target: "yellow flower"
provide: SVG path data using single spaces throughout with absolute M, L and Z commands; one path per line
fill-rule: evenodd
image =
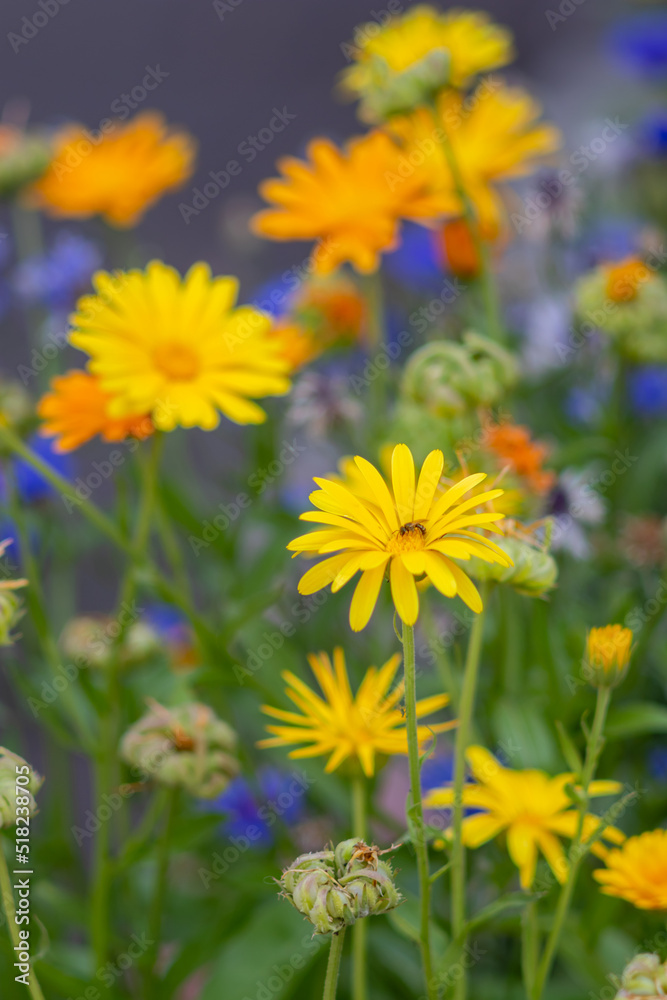
M 506 832 L 508 851 L 513 862 L 519 869 L 522 888 L 529 888 L 534 880 L 538 851 L 543 854 L 559 882 L 565 881 L 569 867 L 559 837 L 573 838 L 576 834 L 580 814 L 565 790 L 575 779 L 573 774 L 565 773 L 552 778 L 540 770 L 514 770 L 505 767 L 481 745 L 467 748 L 466 756 L 476 783 L 464 786 L 463 805 L 483 811 L 463 818 L 463 840 L 468 847 L 477 848 L 502 832 Z M 429 808 L 443 808 L 453 804 L 453 788 L 449 787 L 431 791 L 423 803 Z M 589 787 L 589 795 L 606 795 L 621 791 L 622 785 L 613 781 L 593 781 Z M 598 831 L 602 820 L 591 814 L 586 814 L 582 836 L 585 841 Z M 615 843 L 623 842 L 624 835 L 614 827 L 605 826 L 604 837 Z M 597 843 L 590 849 L 599 854 L 605 850 Z
M 473 554 L 487 561 L 511 565 L 511 560 L 497 545 L 469 528 L 480 525 L 502 534 L 493 524 L 504 516 L 496 512 L 473 513 L 474 509 L 500 496 L 503 490 L 492 490 L 464 501 L 462 497 L 487 477 L 482 473 L 470 476 L 436 498 L 444 463 L 442 451 L 433 451 L 426 457 L 417 483 L 412 453 L 405 444 L 395 446 L 391 461 L 391 489 L 376 468 L 359 455 L 354 460 L 365 485 L 359 492 L 331 479 L 314 479 L 320 489 L 310 494 L 310 500 L 319 510 L 303 513 L 300 519 L 319 523 L 325 527 L 297 538 L 287 546 L 291 551 L 328 555 L 302 577 L 297 588 L 301 594 L 311 594 L 330 584 L 335 593 L 359 571 L 361 575 L 350 606 L 350 625 L 355 632 L 365 627 L 375 607 L 387 567 L 395 606 L 404 623 L 412 626 L 418 617 L 419 603 L 415 577 L 425 577 L 446 597 L 458 595 L 476 613 L 483 609 L 476 586 L 453 560 L 468 560 Z
M 616 624 L 592 629 L 588 633 L 586 645 L 586 660 L 588 665 L 595 673 L 596 684 L 600 686 L 614 686 L 622 680 L 626 673 L 629 663 L 633 638 L 633 633 L 629 628 Z
M 286 725 L 266 727 L 274 736 L 259 743 L 260 747 L 288 746 L 296 744 L 307 744 L 288 753 L 291 758 L 303 758 L 331 754 L 324 770 L 332 773 L 346 758 L 356 758 L 366 776 L 371 777 L 375 770 L 375 755 L 407 754 L 407 736 L 400 704 L 404 691 L 403 681 L 390 689 L 401 659 L 397 653 L 380 668 L 369 667 L 356 694 L 351 691 L 343 650 L 337 647 L 333 654 L 333 665 L 327 653 L 310 654 L 308 660 L 324 696 L 319 695 L 288 670 L 282 675 L 287 683 L 286 693 L 302 714 L 264 706 L 262 711 Z M 450 696 L 443 694 L 420 700 L 417 704 L 417 717 L 421 718 L 447 706 Z M 418 737 L 421 748 L 436 733 L 447 731 L 456 725 L 456 721 L 418 726 Z
M 67 452 L 76 449 L 99 434 L 107 442 L 122 441 L 130 435 L 142 439 L 152 434 L 154 428 L 151 419 L 145 413 L 122 417 L 109 417 L 108 409 L 112 398 L 100 388 L 99 379 L 87 372 L 73 370 L 61 376 L 54 377 L 51 381 L 51 391 L 43 396 L 38 405 L 37 412 L 44 422 L 40 430 L 43 435 L 57 437 L 55 448 L 60 452 Z
M 89 369 L 99 378 L 101 388 L 111 396 L 108 412 L 113 418 L 148 412 L 157 428 L 170 431 L 177 426 L 213 429 L 218 425 L 219 411 L 238 424 L 263 422 L 267 414 L 251 399 L 287 393 L 289 364 L 271 338 L 271 319 L 251 306 L 234 307 L 239 282 L 233 277 L 212 278 L 207 264 L 195 263 L 183 279 L 173 268 L 154 260 L 145 269 L 111 274 L 99 271 L 93 279 L 97 294 L 81 298 L 71 319 L 74 330 L 70 335 L 70 342 L 90 355 Z
M 186 133 L 168 129 L 161 115 L 154 112 L 143 112 L 125 125 L 114 121 L 98 143 L 92 142 L 86 129 L 77 124 L 68 125 L 56 138 L 53 158 L 47 171 L 32 187 L 30 193 L 33 201 L 52 216 L 80 219 L 100 214 L 110 223 L 118 227 L 129 227 L 137 223 L 145 212 L 164 193 L 177 189 L 191 176 L 194 165 L 195 148 L 193 139 Z
M 605 858 L 606 868 L 596 870 L 593 874 L 595 879 L 602 884 L 602 892 L 608 895 L 620 897 L 630 902 L 636 907 L 642 909 L 667 910 L 667 829 L 657 829 L 627 839 L 620 849 L 613 849 L 606 852 Z
M 360 114 L 365 120 L 374 121 L 386 115 L 427 100 L 432 93 L 445 86 L 465 88 L 475 75 L 507 64 L 513 57 L 511 34 L 495 24 L 484 13 L 464 10 L 451 10 L 444 14 L 427 5 L 419 5 L 401 17 L 394 17 L 381 27 L 373 23 L 359 26 L 355 32 L 354 45 L 350 46 L 354 59 L 353 63 L 342 75 L 342 89 L 350 95 L 361 100 Z
M 447 136 L 459 168 L 464 188 L 472 201 L 481 225 L 487 236 L 499 232 L 505 213 L 496 185 L 531 174 L 545 155 L 553 153 L 560 145 L 560 133 L 553 126 L 536 122 L 542 112 L 540 106 L 523 90 L 506 86 L 493 78 L 482 82 L 468 99 L 455 91 L 445 91 L 437 101 L 437 125 Z M 391 130 L 403 144 L 407 159 L 422 165 L 415 172 L 429 176 L 431 189 L 443 214 L 459 217 L 464 213 L 442 144 L 434 141 L 434 118 L 430 109 L 421 107 L 411 115 L 391 120 Z
M 432 218 L 438 208 L 426 192 L 427 180 L 415 172 L 395 184 L 387 182 L 387 174 L 396 175 L 402 153 L 388 135 L 375 131 L 365 136 L 351 140 L 342 152 L 326 139 L 316 139 L 308 145 L 308 163 L 289 157 L 277 162 L 284 177 L 265 181 L 260 187 L 261 196 L 277 207 L 259 212 L 252 221 L 253 230 L 263 236 L 277 240 L 321 240 L 311 256 L 313 268 L 318 275 L 330 273 L 342 263 L 349 262 L 360 272 L 369 273 L 377 269 L 381 252 L 394 249 L 398 244 L 399 221 L 404 218 Z

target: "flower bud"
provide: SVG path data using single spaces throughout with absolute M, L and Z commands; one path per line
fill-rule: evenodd
M 0 829 L 15 826 L 17 817 L 17 806 L 28 809 L 30 817 L 37 812 L 37 805 L 34 797 L 44 781 L 24 759 L 5 748 L 0 746 Z
M 627 671 L 632 650 L 633 633 L 629 628 L 616 624 L 591 629 L 588 634 L 586 644 L 586 665 L 591 673 L 591 683 L 596 687 L 614 687 L 622 681 Z
M 0 379 L 0 426 L 15 427 L 25 422 L 33 414 L 33 405 L 29 394 L 23 385 L 15 381 Z
M 0 646 L 11 646 L 16 638 L 12 633 L 15 626 L 25 613 L 22 602 L 19 596 L 9 589 L 4 590 L 0 589 Z
M 51 145 L 41 136 L 34 134 L 28 134 L 13 126 L 0 125 L 0 198 L 5 199 L 13 197 L 21 188 L 40 177 L 48 167 L 51 156 Z
M 667 963 L 661 963 L 657 955 L 649 953 L 640 953 L 627 965 L 622 975 L 621 988 L 617 994 L 615 1000 L 639 1000 L 639 998 L 653 998 L 657 1000 L 667 995 Z
M 490 580 L 510 585 L 520 593 L 534 597 L 541 597 L 555 586 L 559 568 L 550 553 L 529 540 L 511 536 L 494 538 L 495 543 L 512 559 L 513 565 L 508 567 L 495 563 L 488 563 L 474 556 L 466 565 L 467 571 L 478 581 Z
M 200 703 L 192 702 L 169 709 L 150 699 L 150 710 L 128 730 L 122 740 L 120 749 L 121 755 L 144 779 L 150 778 L 163 784 L 181 787 L 194 796 L 208 799 L 218 797 L 240 770 L 235 754 L 237 738 L 231 727 L 217 717 L 209 707 Z

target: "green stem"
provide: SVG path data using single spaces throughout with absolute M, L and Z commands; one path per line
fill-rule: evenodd
M 586 852 L 582 847 L 582 839 L 589 802 L 589 788 L 594 776 L 603 742 L 603 732 L 611 696 L 611 689 L 605 686 L 598 689 L 594 719 L 587 743 L 586 754 L 581 780 L 581 795 L 579 805 L 579 817 L 576 833 L 569 852 L 570 866 L 569 873 L 560 893 L 551 930 L 540 961 L 533 989 L 532 1000 L 540 1000 L 553 963 L 555 955 L 569 909 L 580 867 Z
M 462 950 L 465 946 L 466 892 L 465 849 L 462 836 L 463 816 L 463 795 L 466 761 L 466 751 L 469 746 L 484 628 L 484 609 L 473 621 L 464 670 L 455 743 L 455 764 L 453 794 L 452 842 L 451 863 L 452 867 L 451 882 L 451 914 L 452 936 Z M 465 967 L 463 973 L 457 981 L 455 989 L 456 1000 L 464 1000 L 466 993 Z M 486 602 L 488 588 L 484 588 L 482 601 Z
M 491 265 L 488 243 L 483 239 L 475 208 L 466 188 L 464 179 L 452 144 L 447 130 L 442 125 L 436 104 L 432 103 L 430 107 L 436 126 L 442 135 L 441 144 L 449 167 L 456 192 L 462 206 L 464 219 L 470 232 L 474 247 L 480 262 L 480 271 L 479 280 L 485 309 L 488 335 L 500 342 L 505 340 L 498 293 Z
M 148 939 L 151 943 L 146 958 L 146 964 L 148 979 L 148 988 L 146 992 L 146 1000 L 154 995 L 157 979 L 155 966 L 159 957 L 159 949 L 162 924 L 162 916 L 164 908 L 170 855 L 174 824 L 178 810 L 179 798 L 179 788 L 170 789 L 167 815 L 158 847 L 156 880 L 149 914 L 148 927 Z
M 341 959 L 343 948 L 345 933 L 345 927 L 341 931 L 332 935 L 323 996 L 322 1000 L 335 1000 Z
M 3 844 L 0 839 L 0 893 L 7 922 L 8 931 L 13 948 L 18 950 L 23 947 L 20 940 L 18 926 L 15 919 L 16 915 L 13 891 L 9 872 L 4 852 Z M 33 1000 L 44 1000 L 44 996 L 32 966 L 30 967 L 28 989 Z
M 402 637 L 404 660 L 406 724 L 408 747 L 409 770 L 411 791 L 411 804 L 409 820 L 409 826 L 416 855 L 420 890 L 420 947 L 427 997 L 431 1000 L 436 999 L 436 987 L 433 975 L 430 935 L 430 893 L 431 887 L 429 871 L 428 850 L 425 833 L 421 790 L 420 769 L 420 751 L 419 746 L 416 707 L 416 675 L 414 633 L 413 627 L 403 623 L 402 628 Z
M 367 931 L 368 923 L 366 919 L 360 919 L 354 924 L 352 932 L 352 994 L 353 1000 L 367 1000 L 368 993 L 367 984 Z M 367 839 L 366 780 L 363 774 L 359 773 L 352 779 L 352 824 L 353 836 L 365 842 Z

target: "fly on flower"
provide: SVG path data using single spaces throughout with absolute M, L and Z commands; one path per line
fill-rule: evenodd
M 301 514 L 301 519 L 323 525 L 321 529 L 294 539 L 287 547 L 296 553 L 311 553 L 327 556 L 303 576 L 298 585 L 300 594 L 312 594 L 330 584 L 335 593 L 358 572 L 362 572 L 350 606 L 350 625 L 355 632 L 364 628 L 373 613 L 385 575 L 388 570 L 393 602 L 403 622 L 412 626 L 418 618 L 419 604 L 416 579 L 427 578 L 445 597 L 459 596 L 475 613 L 482 611 L 482 602 L 476 587 L 456 562 L 476 556 L 485 561 L 510 566 L 512 560 L 497 545 L 473 527 L 503 533 L 495 524 L 505 516 L 493 510 L 480 510 L 504 493 L 498 488 L 464 499 L 487 475 L 483 473 L 468 476 L 444 492 L 439 489 L 445 460 L 441 450 L 432 451 L 425 460 L 417 480 L 412 452 L 404 443 L 393 448 L 390 486 L 374 466 L 359 455 L 354 460 L 363 485 L 352 488 L 330 479 L 314 479 L 320 488 L 309 496 L 317 510 Z

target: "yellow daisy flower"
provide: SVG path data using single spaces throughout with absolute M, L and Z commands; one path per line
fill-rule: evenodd
M 565 882 L 569 866 L 559 837 L 575 837 L 580 815 L 564 789 L 576 779 L 569 772 L 552 778 L 540 770 L 515 770 L 504 767 L 491 753 L 481 746 L 471 746 L 465 753 L 476 783 L 465 785 L 463 793 L 463 805 L 483 811 L 464 817 L 462 830 L 464 843 L 471 848 L 477 848 L 502 832 L 506 832 L 509 855 L 519 870 L 522 888 L 530 888 L 534 879 L 538 854 L 542 852 L 558 881 Z M 428 808 L 441 808 L 453 805 L 453 787 L 432 790 L 423 803 Z M 622 790 L 621 784 L 614 781 L 601 780 L 590 782 L 589 795 L 608 795 Z M 583 831 L 584 842 L 598 831 L 602 821 L 594 814 L 586 814 Z M 613 843 L 621 843 L 624 839 L 622 832 L 611 826 L 605 826 L 604 836 Z M 594 853 L 603 854 L 604 848 L 597 844 L 592 847 Z
M 472 95 L 466 99 L 456 91 L 445 91 L 437 100 L 437 124 L 448 137 L 467 193 L 474 205 L 481 226 L 487 237 L 499 231 L 506 215 L 498 189 L 499 184 L 527 175 L 534 171 L 542 158 L 558 149 L 561 135 L 555 127 L 537 122 L 541 112 L 539 104 L 520 88 L 510 88 L 494 79 L 483 81 Z M 439 199 L 441 210 L 445 215 L 463 216 L 463 206 L 458 196 L 445 152 L 440 143 L 434 141 L 434 119 L 430 109 L 422 107 L 410 115 L 392 120 L 391 130 L 403 144 L 407 160 L 420 164 L 418 171 L 429 176 L 432 193 Z
M 135 225 L 147 209 L 165 193 L 179 188 L 191 175 L 194 169 L 195 141 L 186 133 L 168 129 L 160 113 L 144 112 L 126 124 L 111 121 L 109 130 L 93 143 L 87 130 L 78 124 L 69 125 L 57 135 L 52 160 L 46 172 L 29 190 L 32 201 L 51 215 L 61 218 L 84 218 L 101 214 L 112 225 L 123 228 Z
M 354 45 L 350 46 L 354 63 L 343 72 L 341 80 L 343 92 L 361 100 L 360 114 L 365 120 L 374 121 L 386 114 L 399 109 L 412 99 L 412 105 L 429 97 L 430 93 L 447 85 L 464 89 L 475 75 L 506 65 L 513 57 L 511 32 L 494 24 L 484 12 L 455 9 L 443 14 L 432 6 L 418 5 L 404 15 L 392 18 L 380 29 L 376 23 L 360 25 L 355 32 Z
M 331 754 L 324 770 L 329 774 L 348 758 L 356 758 L 366 776 L 374 775 L 376 754 L 389 756 L 408 753 L 404 716 L 399 706 L 404 694 L 404 685 L 402 681 L 390 690 L 401 659 L 399 654 L 394 655 L 380 669 L 370 666 L 356 694 L 352 694 L 343 651 L 337 647 L 333 653 L 333 665 L 327 653 L 309 654 L 308 661 L 323 693 L 324 699 L 288 670 L 281 674 L 287 683 L 286 694 L 302 714 L 262 705 L 262 712 L 285 724 L 266 726 L 274 736 L 257 743 L 263 748 L 307 744 L 289 752 L 290 758 L 304 758 Z M 448 695 L 442 694 L 420 700 L 417 704 L 417 717 L 421 718 L 446 706 L 450 700 Z M 418 740 L 422 748 L 434 734 L 453 729 L 456 721 L 418 726 Z
M 625 899 L 637 908 L 667 911 L 667 829 L 657 829 L 627 839 L 620 849 L 613 849 L 606 852 L 604 859 L 607 867 L 593 872 L 594 878 L 601 883 L 603 893 Z
M 219 421 L 219 411 L 238 424 L 263 422 L 267 414 L 252 400 L 263 396 L 282 395 L 290 389 L 288 362 L 271 336 L 271 318 L 248 305 L 234 308 L 238 286 L 236 277 L 211 277 L 209 266 L 203 263 L 194 264 L 183 279 L 173 268 L 154 260 L 145 269 L 114 273 L 98 272 L 93 279 L 97 294 L 81 297 L 71 320 L 74 329 L 69 338 L 73 345 L 90 354 L 89 370 L 98 377 L 101 388 L 112 397 L 107 411 L 112 418 L 147 412 L 160 430 L 171 430 L 178 426 L 214 429 Z
M 387 174 L 396 174 L 402 153 L 387 134 L 376 131 L 349 142 L 342 152 L 326 139 L 316 139 L 307 146 L 308 163 L 289 157 L 277 162 L 284 177 L 265 181 L 260 187 L 261 196 L 277 207 L 259 212 L 252 220 L 252 227 L 259 235 L 277 240 L 321 240 L 311 256 L 315 274 L 329 274 L 344 262 L 349 262 L 362 274 L 377 270 L 380 253 L 392 250 L 397 246 L 400 220 L 406 218 L 432 218 L 439 208 L 427 193 L 427 179 L 415 173 L 396 184 L 387 183 Z
M 354 460 L 366 486 L 361 492 L 330 479 L 314 479 L 320 489 L 310 494 L 310 500 L 319 510 L 303 513 L 300 519 L 320 523 L 324 528 L 296 538 L 287 547 L 296 553 L 315 553 L 328 556 L 304 574 L 297 587 L 302 594 L 311 594 L 330 584 L 335 593 L 360 570 L 362 574 L 354 592 L 350 609 L 350 625 L 355 632 L 365 627 L 375 607 L 387 567 L 394 605 L 404 623 L 412 626 L 418 617 L 419 601 L 415 577 L 425 577 L 446 597 L 458 595 L 475 613 L 482 610 L 481 598 L 473 583 L 454 560 L 468 560 L 473 554 L 487 561 L 511 566 L 511 560 L 495 543 L 470 529 L 479 526 L 503 534 L 494 524 L 505 516 L 496 512 L 473 513 L 475 509 L 503 494 L 498 488 L 465 500 L 461 498 L 486 478 L 484 473 L 473 475 L 436 497 L 444 465 L 442 451 L 432 451 L 424 461 L 417 483 L 413 455 L 405 443 L 394 447 L 391 462 L 391 488 L 373 465 L 358 455 Z

